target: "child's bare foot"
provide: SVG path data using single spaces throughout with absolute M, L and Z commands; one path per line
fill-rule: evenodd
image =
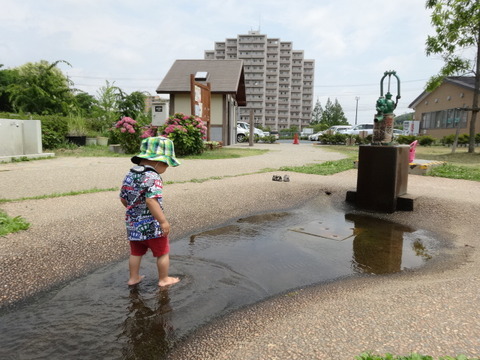
M 145 276 L 143 275 L 142 275 L 137 278 L 130 278 L 128 282 L 126 283 L 130 286 L 133 286 L 138 284 L 143 280 Z
M 165 286 L 172 285 L 179 282 L 180 280 L 179 278 L 173 277 L 167 277 L 167 278 L 160 280 L 158 284 L 161 287 Z

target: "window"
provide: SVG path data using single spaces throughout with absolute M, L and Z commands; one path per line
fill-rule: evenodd
M 467 111 L 461 109 L 453 108 L 455 109 L 450 109 L 439 111 L 424 113 L 422 114 L 422 118 L 420 126 L 421 129 L 441 129 L 456 128 L 459 122 L 461 122 L 460 128 L 466 128 L 467 124 Z

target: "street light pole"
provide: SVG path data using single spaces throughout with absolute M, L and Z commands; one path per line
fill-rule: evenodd
M 360 98 L 361 97 L 356 96 L 355 98 L 356 102 L 356 106 L 355 119 L 355 125 L 357 125 L 357 121 L 358 109 L 358 102 Z

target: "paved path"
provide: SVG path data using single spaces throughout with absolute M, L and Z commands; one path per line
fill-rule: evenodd
M 0 164 L 0 198 L 12 199 L 57 193 L 64 193 L 92 189 L 106 189 L 119 186 L 126 172 L 132 165 L 129 158 L 123 157 L 106 157 L 76 158 L 59 158 L 36 161 Z M 330 160 L 337 160 L 345 157 L 337 153 L 322 150 L 321 147 L 306 143 L 298 145 L 288 144 L 255 144 L 253 148 L 270 150 L 266 154 L 249 157 L 219 160 L 182 160 L 182 166 L 167 171 L 163 177 L 165 181 L 178 182 L 217 177 L 232 176 L 255 173 L 264 169 L 275 169 L 289 165 L 294 166 Z M 237 147 L 249 149 L 249 145 L 238 145 Z
M 377 216 L 439 233 L 449 246 L 445 253 L 420 271 L 386 276 L 361 277 L 297 291 L 236 312 L 222 321 L 201 329 L 172 354 L 173 359 L 349 359 L 365 350 L 383 353 L 407 354 L 414 351 L 436 356 L 465 354 L 472 357 L 480 354 L 480 269 L 478 225 L 480 210 L 480 183 L 409 175 L 408 193 L 418 196 L 414 211 Z M 21 215 L 33 224 L 29 230 L 1 238 L 0 246 L 1 305 L 6 305 L 42 290 L 58 282 L 69 280 L 94 268 L 125 257 L 129 250 L 124 239 L 123 211 L 116 191 L 75 196 L 5 203 L 0 206 L 12 216 Z M 175 238 L 256 212 L 269 211 L 297 206 L 314 196 L 328 196 L 332 206 L 343 207 L 346 191 L 356 187 L 356 169 L 331 176 L 320 176 L 290 173 L 290 183 L 272 182 L 271 178 L 276 172 L 222 178 L 201 183 L 190 182 L 167 185 L 165 202 Z M 125 158 L 80 159 L 47 160 L 0 165 L 0 197 L 11 198 L 84 189 L 117 187 L 130 164 Z M 340 156 L 307 144 L 303 145 L 281 144 L 272 146 L 276 150 L 264 155 L 241 159 L 206 161 L 185 161 L 181 167 L 168 170 L 164 180 L 175 181 L 251 173 L 266 168 L 334 159 Z

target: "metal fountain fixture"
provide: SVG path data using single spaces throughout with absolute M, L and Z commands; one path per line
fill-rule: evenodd
M 407 195 L 407 190 L 409 166 L 409 146 L 393 144 L 394 111 L 400 98 L 400 80 L 395 71 L 386 71 L 380 82 L 380 96 L 376 103 L 376 113 L 374 117 L 374 131 L 371 145 L 359 145 L 359 152 L 358 170 L 356 191 L 348 191 L 346 201 L 354 203 L 357 208 L 378 212 L 392 213 L 398 210 L 413 211 L 413 198 Z M 392 75 L 397 79 L 397 94 L 394 102 L 390 88 Z M 388 85 L 386 94 L 384 95 L 383 81 L 388 77 Z
M 395 116 L 393 112 L 397 108 L 398 101 L 401 97 L 400 92 L 400 80 L 395 71 L 386 71 L 380 81 L 380 96 L 376 103 L 376 108 L 377 112 L 374 117 L 374 128 L 372 144 L 377 145 L 391 145 L 393 141 L 393 136 L 394 120 Z M 397 80 L 397 94 L 394 102 L 392 99 L 392 94 L 390 93 L 391 79 L 393 75 Z M 388 76 L 388 85 L 387 92 L 384 97 L 384 81 Z

